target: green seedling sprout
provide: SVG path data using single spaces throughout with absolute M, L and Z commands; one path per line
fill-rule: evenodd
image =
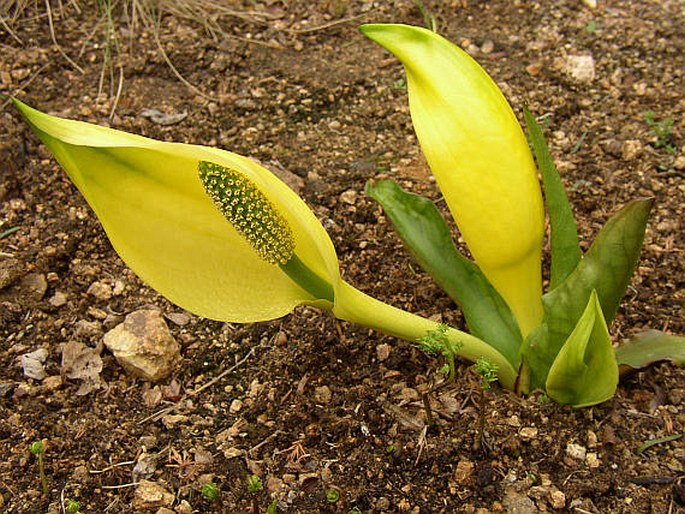
M 669 154 L 675 154 L 676 148 L 673 142 L 673 129 L 674 121 L 671 117 L 658 122 L 653 111 L 648 111 L 645 115 L 645 120 L 647 124 L 656 138 L 656 140 L 653 144 L 654 148 L 658 149 L 662 148 Z
M 452 382 L 455 378 L 455 355 L 458 351 L 460 347 L 459 343 L 455 344 L 450 341 L 446 334 L 449 327 L 445 324 L 440 324 L 437 329 L 428 331 L 421 337 L 417 341 L 419 349 L 430 356 L 441 355 L 445 358 L 445 365 L 441 368 L 440 372 L 446 375 L 447 382 Z
M 65 510 L 67 514 L 78 514 L 80 511 L 81 505 L 78 501 L 73 499 L 69 499 L 67 502 Z
M 44 460 L 45 446 L 42 441 L 34 441 L 30 446 L 30 451 L 37 459 L 39 471 L 39 478 L 41 485 L 42 491 L 45 497 L 49 497 L 49 491 L 46 479 L 44 467 Z
M 262 480 L 258 475 L 253 474 L 248 477 L 247 484 L 248 492 L 252 498 L 252 510 L 253 514 L 258 514 L 259 511 L 258 494 L 263 488 Z
M 340 491 L 335 488 L 331 488 L 326 491 L 326 501 L 329 503 L 333 504 L 338 502 L 340 498 Z
M 476 372 L 481 378 L 480 404 L 478 430 L 477 438 L 474 444 L 475 449 L 483 448 L 483 441 L 485 425 L 486 392 L 491 389 L 492 385 L 497 379 L 497 367 L 492 362 L 482 358 L 477 360 L 474 367 Z
M 278 499 L 274 499 L 271 503 L 267 508 L 266 514 L 277 514 L 278 506 Z
M 219 496 L 219 489 L 217 484 L 213 482 L 209 482 L 204 484 L 201 489 L 201 493 L 204 499 L 210 502 L 216 501 Z

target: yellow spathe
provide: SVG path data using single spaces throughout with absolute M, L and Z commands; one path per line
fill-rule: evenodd
M 540 323 L 542 316 L 541 254 L 544 229 L 544 206 L 534 161 L 525 136 L 513 112 L 498 87 L 481 67 L 464 51 L 430 30 L 402 25 L 365 25 L 360 28 L 365 35 L 387 49 L 400 59 L 406 70 L 410 109 L 413 123 L 424 154 L 459 228 L 477 264 L 510 306 L 518 321 L 524 336 Z

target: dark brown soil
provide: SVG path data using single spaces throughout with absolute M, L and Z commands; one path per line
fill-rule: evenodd
M 441 363 L 418 352 L 414 345 L 343 323 L 312 308 L 302 308 L 274 322 L 238 326 L 188 316 L 140 282 L 114 253 L 96 219 L 74 187 L 6 100 L 11 94 L 40 109 L 157 138 L 224 147 L 299 176 L 302 195 L 326 226 L 338 251 L 345 279 L 385 302 L 462 327 L 462 318 L 452 303 L 408 257 L 379 207 L 363 195 L 365 181 L 388 175 L 417 192 L 439 199 L 412 132 L 401 66 L 383 50 L 360 36 L 355 27 L 365 21 L 425 24 L 415 1 L 317 0 L 229 2 L 247 15 L 214 18 L 225 34 L 212 40 L 204 25 L 176 16 L 163 16 L 158 38 L 170 61 L 196 91 L 179 81 L 157 47 L 154 30 L 127 26 L 120 5 L 113 17 L 121 40 L 98 92 L 104 57 L 106 22 L 95 2 L 53 4 L 51 11 L 57 45 L 52 41 L 46 8 L 40 1 L 14 16 L 12 1 L 0 27 L 0 232 L 19 227 L 0 241 L 0 513 L 61 512 L 71 498 L 87 513 L 127 513 L 141 510 L 139 481 L 147 478 L 174 496 L 171 507 L 151 507 L 151 512 L 263 512 L 277 498 L 279 512 L 490 512 L 667 513 L 685 510 L 685 428 L 685 370 L 663 364 L 625 378 L 613 400 L 582 410 L 556 406 L 539 393 L 525 399 L 497 389 L 487 395 L 485 451 L 473 450 L 480 410 L 478 381 L 469 363 L 460 363 L 456 384 L 429 395 L 435 424 L 427 429 L 422 397 Z M 615 209 L 633 197 L 655 196 L 656 200 L 638 270 L 611 332 L 617 341 L 650 327 L 684 334 L 685 101 L 685 5 L 679 0 L 600 0 L 595 10 L 580 0 L 549 1 L 425 1 L 442 34 L 469 49 L 499 83 L 518 113 L 525 102 L 537 116 L 549 114 L 546 131 L 587 243 Z M 75 339 L 94 345 L 129 312 L 151 306 L 164 312 L 184 358 L 168 380 L 156 385 L 129 376 L 105 349 L 102 389 L 78 396 L 79 381 L 59 379 L 62 347 Z M 20 356 L 41 348 L 48 350 L 45 381 L 25 377 Z M 596 77 L 585 83 L 567 74 L 568 55 L 593 55 Z M 650 110 L 658 120 L 673 119 L 672 154 L 658 144 L 644 116 Z M 41 492 L 37 463 L 28 446 L 43 439 L 48 497 Z M 188 113 L 178 124 L 159 125 L 140 114 L 152 107 L 167 114 Z M 202 484 L 214 481 L 220 497 L 211 503 L 201 495 Z M 263 490 L 250 495 L 246 479 L 254 473 L 262 478 Z M 97 281 L 115 294 L 100 294 L 90 286 Z M 666 438 L 640 453 L 643 442 Z

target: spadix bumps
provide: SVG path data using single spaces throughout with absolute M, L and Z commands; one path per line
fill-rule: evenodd
M 294 238 L 291 230 L 284 218 L 270 201 L 257 188 L 250 180 L 239 172 L 210 162 L 202 161 L 199 165 L 199 176 L 208 195 L 226 218 L 245 238 L 256 251 L 262 259 L 272 264 L 286 264 L 294 254 Z

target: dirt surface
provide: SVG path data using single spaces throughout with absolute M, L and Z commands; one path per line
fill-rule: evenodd
M 524 399 L 496 388 L 480 409 L 479 382 L 469 363 L 459 363 L 457 382 L 428 395 L 435 424 L 427 428 L 423 397 L 441 364 L 418 351 L 414 345 L 343 323 L 310 307 L 277 321 L 241 326 L 208 321 L 181 311 L 144 285 L 114 253 L 91 210 L 6 99 L 11 94 L 42 110 L 165 140 L 219 146 L 257 159 L 274 170 L 284 170 L 328 230 L 338 252 L 344 278 L 362 290 L 393 305 L 461 327 L 464 321 L 452 302 L 411 262 L 379 207 L 362 194 L 366 180 L 391 176 L 412 190 L 440 199 L 412 132 L 401 65 L 355 30 L 364 21 L 425 24 L 414 1 L 375 2 L 358 0 L 234 1 L 238 15 L 223 14 L 203 23 L 165 14 L 158 33 L 141 26 L 127 27 L 120 5 L 112 17 L 120 38 L 106 67 L 106 19 L 93 1 L 51 6 L 55 45 L 45 5 L 4 13 L 0 34 L 0 232 L 19 227 L 0 241 L 0 513 L 62 512 L 71 498 L 87 513 L 172 512 L 263 512 L 276 498 L 279 512 L 486 512 L 671 513 L 685 510 L 685 411 L 685 370 L 662 364 L 624 379 L 614 400 L 583 410 L 557 406 L 538 393 Z M 441 33 L 470 51 L 494 77 L 518 112 L 526 102 L 537 116 L 547 115 L 546 132 L 575 209 L 585 247 L 610 214 L 632 197 L 656 197 L 639 268 L 611 331 L 616 341 L 650 327 L 685 334 L 683 302 L 685 179 L 685 99 L 685 3 L 673 0 L 583 2 L 463 1 L 425 1 Z M 130 376 L 101 344 L 104 334 L 140 308 L 160 310 L 183 356 L 169 377 L 156 384 Z M 62 363 L 64 348 L 75 341 L 101 355 L 100 383 L 82 390 L 85 380 L 69 379 Z M 22 369 L 22 356 L 44 348 L 46 379 L 29 379 Z M 657 121 L 674 120 L 671 138 L 661 146 L 644 117 L 650 110 Z M 47 496 L 42 492 L 37 461 L 28 446 L 43 439 Z M 147 108 L 187 116 L 165 126 L 142 114 Z M 485 420 L 485 450 L 474 450 L 480 412 Z M 218 499 L 202 497 L 203 484 L 217 484 Z M 264 487 L 252 495 L 247 478 L 255 473 Z M 592 67 L 578 68 L 579 56 L 593 56 Z M 166 61 L 159 44 L 177 71 L 195 90 L 181 82 Z M 225 31 L 214 40 L 207 29 Z

